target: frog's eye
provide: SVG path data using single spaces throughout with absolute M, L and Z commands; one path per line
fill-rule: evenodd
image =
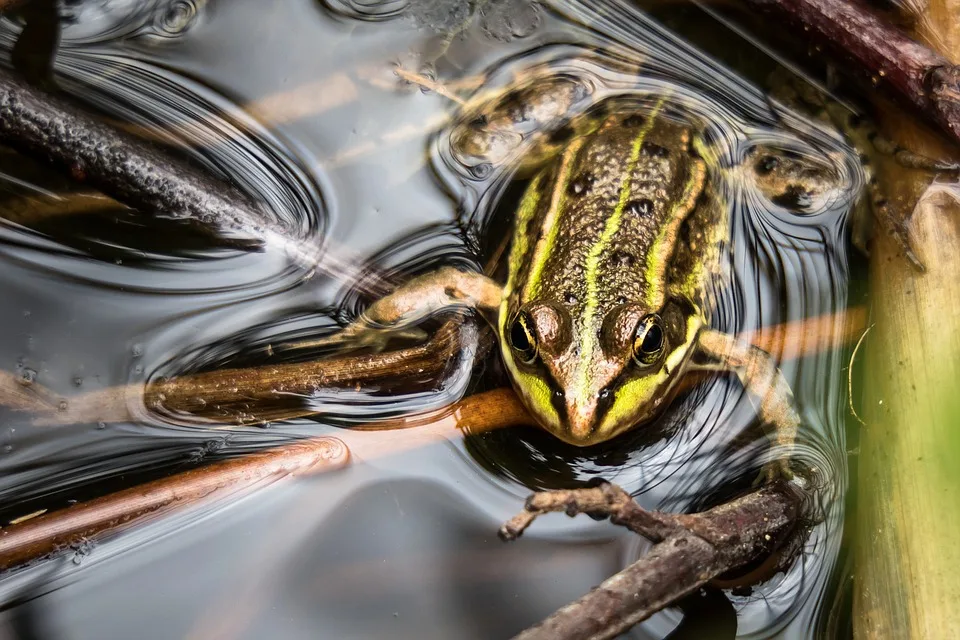
M 650 314 L 641 319 L 637 327 L 634 339 L 633 352 L 633 357 L 636 363 L 641 366 L 649 366 L 657 362 L 663 352 L 665 343 L 663 326 L 661 318 L 655 314 Z
M 509 338 L 510 344 L 518 358 L 523 362 L 530 365 L 536 359 L 538 348 L 536 334 L 534 330 L 532 319 L 527 313 L 522 312 L 517 314 L 511 325 L 509 333 Z

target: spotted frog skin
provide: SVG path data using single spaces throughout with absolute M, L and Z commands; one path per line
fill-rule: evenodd
M 544 428 L 565 442 L 583 446 L 596 444 L 650 421 L 672 401 L 684 376 L 697 371 L 733 371 L 757 400 L 758 413 L 784 454 L 766 473 L 789 473 L 786 461 L 800 422 L 788 384 L 768 353 L 709 327 L 708 284 L 720 275 L 719 263 L 728 233 L 728 210 L 716 187 L 718 171 L 713 154 L 666 96 L 624 113 L 609 113 L 557 129 L 565 104 L 578 98 L 576 87 L 561 79 L 553 84 L 541 83 L 496 102 L 489 113 L 469 116 L 451 138 L 465 156 L 500 162 L 509 161 L 526 128 L 546 122 L 542 145 L 521 160 L 533 174 L 516 211 L 506 282 L 502 285 L 485 275 L 447 268 L 421 275 L 375 303 L 333 339 L 375 344 L 391 331 L 403 331 L 437 311 L 455 307 L 475 308 L 494 320 L 501 354 L 513 385 L 532 417 Z M 801 207 L 832 186 L 824 169 L 797 158 L 758 148 L 737 171 L 748 171 L 767 197 Z

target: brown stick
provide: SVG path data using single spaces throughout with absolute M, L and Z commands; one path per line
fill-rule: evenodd
M 116 200 L 147 213 L 195 221 L 243 244 L 262 244 L 263 238 L 253 231 L 264 226 L 267 218 L 259 208 L 236 189 L 143 141 L 103 124 L 62 99 L 36 89 L 9 72 L 0 70 L 0 141 L 30 156 L 55 163 L 67 170 L 77 179 L 90 184 Z
M 270 402 L 284 404 L 270 412 L 269 419 L 277 420 L 321 413 L 319 409 L 307 406 L 297 398 L 308 397 L 325 388 L 345 387 L 413 376 L 427 380 L 441 378 L 450 363 L 479 349 L 475 323 L 451 320 L 440 328 L 432 339 L 421 345 L 386 353 L 325 359 L 308 362 L 222 370 L 185 376 L 144 385 L 128 385 L 89 392 L 53 403 L 49 401 L 49 393 L 34 385 L 48 405 L 36 416 L 35 425 L 53 425 L 140 420 L 149 411 L 207 416 L 220 422 L 251 423 L 268 418 L 257 413 L 257 406 Z M 19 401 L 21 397 L 5 392 L 7 387 L 21 387 L 13 377 L 5 378 L 0 374 L 0 402 L 6 400 Z M 30 396 L 21 408 L 36 412 L 42 400 Z
M 943 56 L 917 42 L 884 19 L 860 0 L 744 0 L 748 6 L 773 15 L 787 28 L 803 34 L 804 38 L 838 62 L 837 69 L 869 90 L 877 89 L 898 102 L 911 106 L 931 124 L 946 133 L 954 143 L 960 143 L 960 69 Z
M 342 442 L 334 438 L 315 438 L 191 470 L 26 520 L 0 529 L 0 570 L 41 558 L 108 532 L 116 532 L 177 508 L 236 493 L 270 477 L 299 475 L 342 467 L 349 459 L 349 451 Z
M 504 540 L 514 540 L 539 515 L 550 512 L 603 514 L 609 515 L 612 522 L 625 526 L 657 543 L 646 555 L 587 594 L 516 636 L 514 640 L 599 640 L 616 637 L 643 620 L 722 574 L 743 566 L 776 550 L 794 531 L 800 512 L 800 493 L 788 485 L 777 483 L 762 488 L 724 505 L 694 515 L 672 515 L 646 511 L 637 505 L 624 490 L 609 484 L 583 490 L 543 492 L 531 496 L 524 512 L 500 528 Z
M 0 571 L 45 557 L 84 540 L 114 533 L 144 521 L 147 516 L 154 516 L 194 504 L 199 500 L 245 489 L 261 479 L 280 474 L 294 475 L 339 469 L 350 459 L 368 460 L 401 452 L 443 440 L 529 422 L 529 416 L 512 391 L 500 389 L 474 395 L 429 418 L 421 416 L 416 420 L 400 420 L 366 429 L 360 428 L 342 431 L 339 438 L 320 438 L 300 441 L 239 459 L 216 463 L 28 519 L 0 530 Z
M 287 400 L 296 395 L 310 396 L 319 389 L 371 383 L 415 374 L 426 379 L 439 376 L 465 345 L 472 344 L 475 338 L 460 332 L 473 330 L 447 323 L 428 343 L 388 353 L 330 359 L 301 363 L 224 370 L 184 376 L 148 385 L 128 385 L 100 390 L 61 399 L 37 383 L 29 384 L 10 374 L 0 373 L 0 404 L 15 409 L 37 413 L 34 424 L 47 426 L 99 422 L 121 422 L 141 419 L 148 409 L 182 413 L 203 412 L 219 406 L 219 420 L 234 420 L 245 415 L 262 420 L 268 417 L 258 413 L 257 403 Z M 852 343 L 861 333 L 865 324 L 865 310 L 858 306 L 839 313 L 764 328 L 739 337 L 782 359 L 803 357 Z M 274 410 L 268 419 L 277 420 L 316 414 L 318 408 L 298 405 Z M 391 427 L 410 422 L 390 422 Z M 413 424 L 421 424 L 421 417 L 414 419 Z M 249 417 L 240 422 L 252 422 Z

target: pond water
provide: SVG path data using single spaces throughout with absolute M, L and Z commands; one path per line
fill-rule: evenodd
M 202 371 L 309 358 L 263 347 L 325 335 L 357 315 L 372 299 L 361 283 L 395 283 L 443 264 L 483 270 L 502 245 L 525 180 L 513 163 L 473 163 L 458 149 L 456 131 L 470 120 L 470 108 L 520 78 L 565 75 L 589 87 L 581 112 L 608 101 L 625 109 L 651 95 L 673 95 L 734 167 L 760 144 L 829 164 L 838 181 L 832 195 L 801 215 L 771 202 L 742 179 L 730 187 L 731 236 L 722 268 L 729 277 L 714 293 L 713 327 L 732 333 L 843 310 L 849 295 L 849 219 L 862 179 L 855 153 L 823 124 L 768 98 L 762 85 L 779 66 L 698 9 L 660 8 L 654 16 L 620 2 L 330 0 L 313 2 L 81 0 L 65 3 L 55 75 L 59 88 L 104 119 L 169 147 L 263 203 L 262 252 L 233 249 L 189 223 L 145 216 L 113 203 L 70 213 L 80 188 L 50 170 L 8 151 L 0 154 L 1 367 L 69 399 L 84 393 Z M 757 432 L 756 409 L 734 376 L 715 376 L 682 397 L 653 425 L 585 450 L 572 447 L 531 426 L 459 438 L 354 461 L 345 469 L 267 486 L 238 498 L 176 513 L 0 578 L 4 620 L 14 637 L 276 638 L 509 638 L 640 557 L 649 544 L 605 522 L 552 516 L 541 519 L 516 544 L 502 545 L 495 532 L 533 489 L 576 486 L 598 476 L 624 486 L 647 508 L 679 512 L 699 509 L 716 493 L 753 477 L 767 440 Z M 40 425 L 28 414 L 0 409 L 0 511 L 7 521 L 38 509 L 53 509 L 205 462 L 311 434 L 342 435 L 352 425 L 445 407 L 468 392 L 507 385 L 495 352 L 427 388 L 352 388 L 295 399 L 322 415 L 225 428 L 174 412 L 147 411 L 136 421 L 89 420 L 80 424 Z M 714 637 L 812 637 L 821 632 L 839 580 L 847 470 L 843 350 L 780 361 L 804 420 L 797 456 L 816 468 L 816 522 L 793 567 L 760 586 L 695 598 L 687 622 L 707 615 Z M 705 637 L 681 626 L 682 610 L 669 608 L 633 629 L 630 638 Z M 0 22 L 4 63 L 23 24 L 14 15 Z

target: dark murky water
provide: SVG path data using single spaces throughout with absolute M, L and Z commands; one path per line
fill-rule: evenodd
M 847 217 L 861 179 L 854 155 L 833 133 L 765 97 L 764 93 L 642 14 L 617 2 L 549 7 L 505 0 L 290 3 L 222 2 L 93 0 L 68 3 L 56 70 L 58 85 L 108 119 L 161 142 L 236 185 L 270 212 L 258 231 L 268 242 L 264 252 L 237 252 L 182 222 L 149 219 L 116 205 L 69 217 L 61 212 L 77 187 L 10 153 L 0 155 L 0 206 L 9 212 L 0 228 L 1 365 L 64 396 L 195 371 L 265 362 L 264 344 L 326 333 L 370 302 L 355 284 L 372 274 L 389 283 L 443 263 L 481 268 L 502 238 L 519 191 L 512 167 L 464 165 L 450 135 L 465 116 L 454 100 L 400 79 L 397 70 L 418 73 L 449 88 L 484 81 L 457 94 L 467 100 L 530 73 L 564 73 L 591 87 L 582 110 L 605 100 L 627 101 L 671 91 L 735 164 L 759 143 L 830 161 L 843 187 L 814 211 L 802 216 L 774 206 L 742 184 L 731 192 L 730 284 L 715 292 L 714 326 L 732 332 L 834 312 L 847 304 Z M 510 429 L 355 463 L 347 470 L 270 487 L 218 508 L 181 513 L 0 580 L 7 623 L 47 638 L 140 637 L 505 638 L 578 596 L 637 557 L 647 546 L 606 523 L 545 517 L 518 543 L 503 547 L 494 534 L 532 488 L 571 486 L 599 475 L 627 487 L 647 507 L 673 511 L 696 509 L 705 494 L 753 470 L 766 440 L 734 450 L 729 443 L 755 425 L 755 409 L 734 378 L 720 377 L 701 384 L 677 403 L 657 425 L 591 449 L 574 449 L 535 429 Z M 472 387 L 502 384 L 493 354 L 481 377 L 461 375 L 432 391 L 396 396 L 383 389 L 334 393 L 304 400 L 323 404 L 326 417 L 227 431 L 198 427 L 183 416 L 151 414 L 143 422 L 39 427 L 23 414 L 3 411 L 0 504 L 9 518 L 134 483 L 213 455 L 228 455 L 298 435 L 336 433 L 345 424 L 444 406 Z M 742 637 L 811 638 L 829 603 L 841 538 L 846 474 L 841 353 L 781 362 L 804 417 L 800 456 L 818 467 L 822 516 L 794 567 L 748 594 L 730 594 Z M 669 610 L 638 626 L 631 637 L 662 638 L 681 621 L 680 610 Z M 755 53 L 740 72 L 761 81 L 775 65 Z M 0 44 L 8 52 L 21 26 L 4 18 Z M 711 47 L 722 27 L 698 15 L 706 45 Z M 645 72 L 639 78 L 622 64 L 641 58 Z M 717 638 L 735 633 L 718 617 Z

